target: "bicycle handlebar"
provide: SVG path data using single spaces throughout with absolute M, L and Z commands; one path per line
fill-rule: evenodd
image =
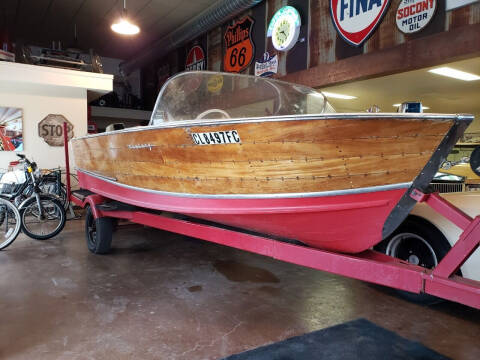
M 21 160 L 25 161 L 28 165 L 32 165 L 32 163 L 28 160 L 24 154 L 17 154 L 15 155 L 21 159 Z

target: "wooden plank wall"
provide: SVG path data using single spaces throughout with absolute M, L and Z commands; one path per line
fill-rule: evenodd
M 371 53 L 376 51 L 393 47 L 415 39 L 432 35 L 440 32 L 452 30 L 463 26 L 476 24 L 480 24 L 480 2 L 454 10 L 449 12 L 445 12 L 445 2 L 442 0 L 437 1 L 438 7 L 436 15 L 430 24 L 420 32 L 414 35 L 406 36 L 397 29 L 395 18 L 396 11 L 401 0 L 392 0 L 391 4 L 381 24 L 370 38 L 364 44 L 360 49 L 359 53 L 364 54 Z M 329 10 L 329 0 L 311 0 L 310 10 L 311 16 L 310 57 L 310 68 L 321 64 L 334 62 L 345 57 L 337 56 L 334 47 L 339 44 L 336 40 L 339 38 L 332 22 Z M 346 45 L 352 48 L 354 46 Z
M 395 14 L 401 0 L 392 0 L 390 7 L 380 25 L 369 39 L 360 47 L 351 46 L 339 37 L 333 25 L 329 9 L 329 0 L 309 0 L 309 9 L 308 14 L 302 14 L 302 22 L 309 28 L 306 29 L 308 46 L 305 52 L 278 52 L 272 47 L 271 39 L 266 37 L 267 27 L 274 13 L 283 6 L 301 4 L 308 0 L 267 0 L 228 22 L 208 32 L 208 60 L 207 69 L 215 71 L 223 71 L 223 35 L 227 25 L 248 15 L 254 18 L 255 59 L 260 59 L 265 51 L 279 55 L 279 69 L 276 77 L 314 87 L 384 75 L 425 67 L 478 55 L 480 51 L 480 2 L 446 12 L 444 0 L 437 0 L 438 8 L 434 18 L 428 26 L 417 34 L 405 35 L 398 30 L 395 21 Z M 161 66 L 162 62 L 169 61 L 170 75 L 181 70 L 180 64 L 176 64 L 174 56 L 168 56 L 157 62 L 155 66 Z M 301 57 L 306 65 L 298 65 L 296 59 L 288 60 L 289 56 Z M 243 73 L 254 74 L 254 61 Z M 289 73 L 288 68 L 298 70 Z
M 339 37 L 332 22 L 329 10 L 329 0 L 311 0 L 310 9 L 311 22 L 310 35 L 310 65 L 308 69 L 294 73 L 283 73 L 279 74 L 282 79 L 310 86 L 317 87 L 422 68 L 460 59 L 477 56 L 480 52 L 480 2 L 446 12 L 444 0 L 437 0 L 438 7 L 435 16 L 429 25 L 417 34 L 405 35 L 397 29 L 395 18 L 396 11 L 401 0 L 392 0 L 391 4 L 380 25 L 369 39 L 360 47 L 351 46 Z

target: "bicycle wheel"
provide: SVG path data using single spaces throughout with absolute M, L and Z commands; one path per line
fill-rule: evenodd
M 64 227 L 66 220 L 66 215 L 65 210 L 62 204 L 59 200 L 43 196 L 40 195 L 40 203 L 43 211 L 43 215 L 40 214 L 36 198 L 32 197 L 26 201 L 20 210 L 22 230 L 25 234 L 32 238 L 39 240 L 43 240 L 51 238 L 59 233 Z
M 52 194 L 58 196 L 58 197 L 66 211 L 69 207 L 69 202 L 67 198 L 67 194 L 65 186 L 61 183 L 60 189 L 56 182 L 52 182 L 48 181 L 39 185 L 40 189 L 42 193 Z
M 15 240 L 19 233 L 21 228 L 21 217 L 16 207 L 12 204 L 6 200 L 0 198 L 0 217 L 2 220 L 0 227 L 0 250 L 4 249 L 11 244 Z

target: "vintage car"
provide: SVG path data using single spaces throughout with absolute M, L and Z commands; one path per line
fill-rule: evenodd
M 424 203 L 418 203 L 404 222 L 391 236 L 378 245 L 376 249 L 403 260 L 429 268 L 434 268 L 459 238 L 462 231 L 456 226 Z M 480 192 L 471 191 L 469 192 L 447 193 L 440 195 L 472 217 L 480 215 Z M 480 280 L 480 249 L 477 249 L 461 268 L 459 274 L 466 278 L 474 280 Z

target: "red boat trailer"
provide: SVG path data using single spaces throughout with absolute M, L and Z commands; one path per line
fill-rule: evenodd
M 188 220 L 172 218 L 137 208 L 130 210 L 128 205 L 124 208 L 113 209 L 102 205 L 112 200 L 97 194 L 91 194 L 84 196 L 79 192 L 70 192 L 69 175 L 68 144 L 64 126 L 67 173 L 67 193 L 71 201 L 82 208 L 90 206 L 94 219 L 105 217 L 128 220 L 131 222 L 192 237 L 270 257 L 280 260 L 381 285 L 415 293 L 425 293 L 480 309 L 480 281 L 469 280 L 454 274 L 470 256 L 480 244 L 480 215 L 473 219 L 436 193 L 425 194 L 415 189 L 410 196 L 419 202 L 424 202 L 463 230 L 463 232 L 456 243 L 434 269 L 426 269 L 372 250 L 368 250 L 357 254 L 342 254 L 281 241 L 262 236 L 249 234 L 213 225 L 198 223 Z

